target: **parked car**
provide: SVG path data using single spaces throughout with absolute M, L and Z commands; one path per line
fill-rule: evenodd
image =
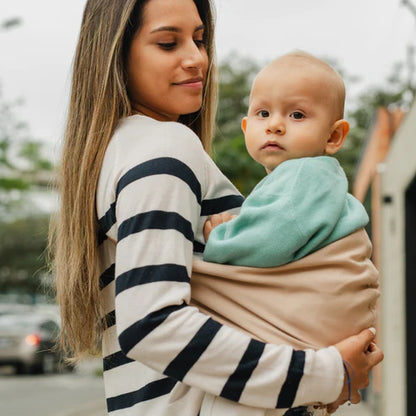
M 42 314 L 34 312 L 29 314 L 23 313 L 9 314 L 0 316 L 0 365 L 13 365 L 16 369 L 17 373 L 52 373 L 58 371 L 61 365 L 61 354 L 54 347 L 59 328 L 59 323 L 48 314 Z

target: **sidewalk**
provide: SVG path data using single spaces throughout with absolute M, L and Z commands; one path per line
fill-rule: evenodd
M 105 401 L 99 401 L 92 403 L 90 403 L 82 408 L 80 408 L 76 411 L 60 415 L 58 416 L 107 416 L 105 405 Z M 337 416 L 372 416 L 364 404 L 358 404 L 349 406 L 345 405 L 340 408 L 334 415 Z
M 89 402 L 89 403 L 80 407 L 76 410 L 66 411 L 60 413 L 55 416 L 107 416 L 107 412 L 105 406 L 105 402 L 104 400 L 105 399 L 93 402 Z
M 72 412 L 59 414 L 59 416 L 107 416 L 105 405 L 104 401 L 98 401 L 100 402 L 90 403 L 82 408 Z M 345 405 L 340 408 L 333 416 L 371 416 L 367 409 L 365 405 L 358 404 L 349 406 Z
M 104 396 L 102 400 L 97 400 L 87 403 L 75 410 L 60 413 L 55 416 L 107 416 L 106 406 Z M 367 405 L 364 403 L 360 403 L 356 405 L 342 405 L 334 415 L 335 416 L 373 416 L 368 409 Z M 101 368 L 101 361 L 98 359 L 93 359 L 82 362 L 76 370 L 81 373 L 93 373 Z
M 333 415 L 338 416 L 372 416 L 372 415 L 365 404 L 359 403 L 361 404 L 353 405 L 349 405 L 351 406 L 345 405 L 341 406 L 338 411 Z
M 103 398 L 98 399 L 96 398 L 93 400 L 80 406 L 76 409 L 73 409 L 69 411 L 64 411 L 55 416 L 107 416 L 107 412 L 105 399 L 104 394 L 104 387 L 102 397 Z M 80 374 L 96 374 L 100 372 L 102 367 L 102 362 L 100 358 L 93 358 L 89 359 L 86 359 L 77 365 L 77 372 Z

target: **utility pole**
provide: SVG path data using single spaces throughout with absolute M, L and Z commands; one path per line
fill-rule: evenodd
M 21 20 L 19 17 L 13 17 L 15 18 L 10 18 L 1 22 L 0 25 L 0 30 L 8 30 L 15 27 L 20 25 L 22 21 Z
M 415 5 L 409 0 L 402 0 L 402 4 L 407 7 L 414 16 L 416 19 L 416 5 Z
M 409 73 L 409 88 L 414 91 L 415 90 L 415 86 L 413 84 L 413 80 L 415 69 L 415 46 L 411 44 L 409 44 L 407 48 L 407 65 Z M 402 5 L 403 5 L 408 8 L 408 10 L 412 13 L 416 20 L 416 5 L 411 2 L 411 0 L 402 0 Z

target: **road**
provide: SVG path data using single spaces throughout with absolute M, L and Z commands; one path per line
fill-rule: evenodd
M 23 416 L 27 415 L 36 416 L 106 416 L 103 383 L 101 377 L 96 375 L 94 366 L 88 365 L 78 369 L 72 373 L 52 375 L 33 375 L 18 376 L 4 368 L 0 374 L 0 414 L 6 416 Z
M 0 369 L 0 414 L 6 416 L 24 416 L 28 415 L 35 416 L 106 416 L 103 384 L 102 377 L 96 375 L 100 364 L 96 360 L 82 364 L 74 373 L 51 375 L 15 376 L 12 371 Z M 336 416 L 367 416 L 371 414 L 364 404 L 355 406 L 343 406 L 336 412 Z

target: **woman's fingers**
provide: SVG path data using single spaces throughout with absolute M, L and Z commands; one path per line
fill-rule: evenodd
M 370 366 L 373 367 L 378 364 L 383 360 L 384 356 L 384 354 L 379 346 L 374 342 L 372 342 L 369 347 L 369 349 L 365 352 L 368 356 Z
M 357 336 L 358 340 L 362 343 L 363 347 L 363 351 L 367 351 L 369 347 L 374 340 L 376 333 L 376 332 L 375 328 L 369 328 L 360 332 Z
M 350 401 L 352 404 L 356 404 L 360 402 L 361 400 L 361 395 L 359 391 L 355 391 L 351 393 L 351 396 Z
M 211 217 L 209 217 L 205 222 L 203 229 L 203 233 L 205 241 L 205 242 L 207 241 L 212 230 L 214 228 L 211 219 Z
M 381 350 L 374 341 L 375 333 L 375 329 L 365 329 L 357 335 L 348 338 L 335 345 L 339 351 L 344 361 L 346 378 L 343 390 L 335 405 L 342 403 L 349 399 L 352 403 L 358 403 L 361 399 L 358 391 L 368 386 L 369 382 L 369 374 L 372 368 L 383 360 L 383 354 Z

